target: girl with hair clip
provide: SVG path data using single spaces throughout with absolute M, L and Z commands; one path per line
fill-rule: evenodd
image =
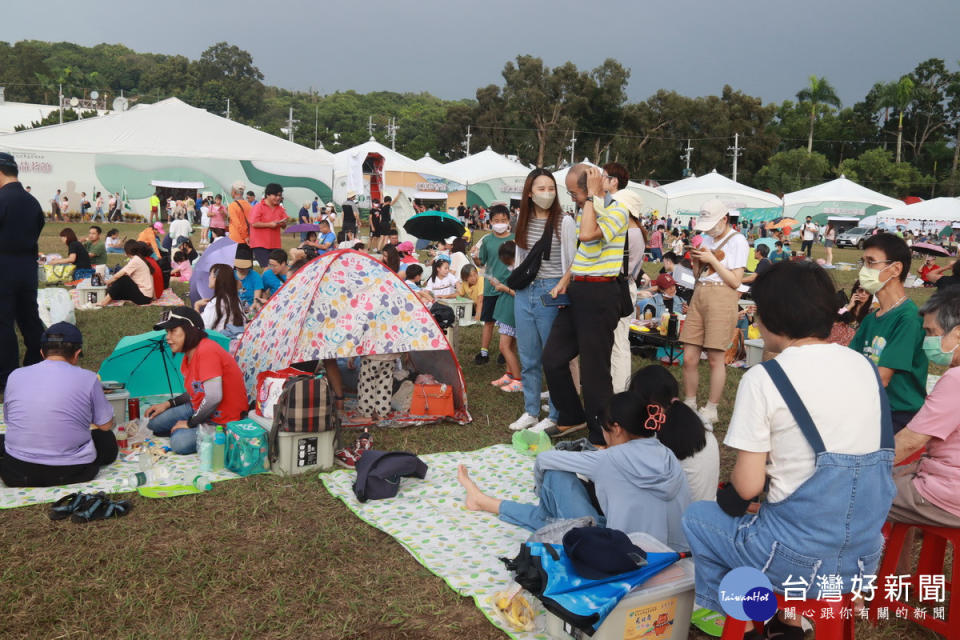
M 674 453 L 685 473 L 690 490 L 692 501 L 715 500 L 719 476 L 720 459 L 718 443 L 712 431 L 712 425 L 704 424 L 692 409 L 679 400 L 679 382 L 662 364 L 648 366 L 637 371 L 632 378 L 629 389 L 638 394 L 642 389 L 666 408 L 669 425 L 657 432 L 658 439 Z
M 535 490 L 540 499 L 539 505 L 525 504 L 485 495 L 470 477 L 465 466 L 459 466 L 458 480 L 466 491 L 466 509 L 497 514 L 501 520 L 535 531 L 557 519 L 569 519 L 591 516 L 598 525 L 629 532 L 646 532 L 678 551 L 686 551 L 688 546 L 681 528 L 681 516 L 690 503 L 690 493 L 684 473 L 674 454 L 656 437 L 661 430 L 674 428 L 674 421 L 667 410 L 648 393 L 623 392 L 613 396 L 602 413 L 601 420 L 606 449 L 586 451 L 546 451 L 537 456 L 534 472 Z M 593 483 L 599 510 L 592 502 L 586 485 L 578 477 L 580 473 Z
M 450 272 L 450 258 L 445 254 L 441 254 L 433 261 L 431 274 L 423 288 L 431 293 L 435 299 L 456 297 L 456 291 L 457 279 L 455 275 Z

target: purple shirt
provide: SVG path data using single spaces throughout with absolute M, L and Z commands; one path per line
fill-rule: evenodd
M 15 370 L 9 376 L 5 393 L 4 418 L 6 423 L 5 450 L 11 456 L 23 462 L 56 466 L 92 463 L 97 455 L 90 434 L 90 424 L 105 424 L 113 418 L 113 408 L 105 396 L 96 374 L 63 361 L 46 360 L 40 363 Z

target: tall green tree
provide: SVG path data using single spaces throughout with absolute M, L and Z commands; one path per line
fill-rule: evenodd
M 899 114 L 898 121 L 897 140 L 895 162 L 899 165 L 902 155 L 903 123 L 904 113 L 912 100 L 914 85 L 913 80 L 908 76 L 903 76 L 896 84 L 894 95 L 895 106 Z
M 811 74 L 808 86 L 796 94 L 797 99 L 802 103 L 809 103 L 810 113 L 808 143 L 807 147 L 808 153 L 812 153 L 813 145 L 814 129 L 817 117 L 818 109 L 821 105 L 827 105 L 839 108 L 841 103 L 834 88 L 825 77 L 818 77 Z
M 765 166 L 760 169 L 754 182 L 756 187 L 768 190 L 779 195 L 821 184 L 829 174 L 831 166 L 825 155 L 815 152 L 808 152 L 800 148 L 796 148 L 774 154 Z

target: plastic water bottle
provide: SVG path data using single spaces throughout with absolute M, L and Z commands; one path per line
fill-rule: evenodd
M 125 484 L 132 488 L 143 486 L 170 484 L 172 479 L 171 471 L 165 466 L 161 465 L 152 465 L 148 470 L 135 473 L 126 480 Z
M 207 437 L 198 437 L 198 452 L 202 471 L 213 471 L 214 440 Z
M 226 436 L 222 425 L 218 425 L 216 429 L 212 454 L 212 470 L 220 470 L 224 468 L 225 462 L 225 454 Z

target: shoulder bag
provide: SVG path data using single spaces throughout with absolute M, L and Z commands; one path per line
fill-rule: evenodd
M 550 236 L 553 232 L 553 227 L 550 220 L 548 219 L 542 236 L 533 246 L 521 264 L 515 267 L 507 279 L 505 284 L 512 290 L 521 290 L 527 288 L 533 281 L 539 272 L 543 259 L 550 260 L 552 240 Z

